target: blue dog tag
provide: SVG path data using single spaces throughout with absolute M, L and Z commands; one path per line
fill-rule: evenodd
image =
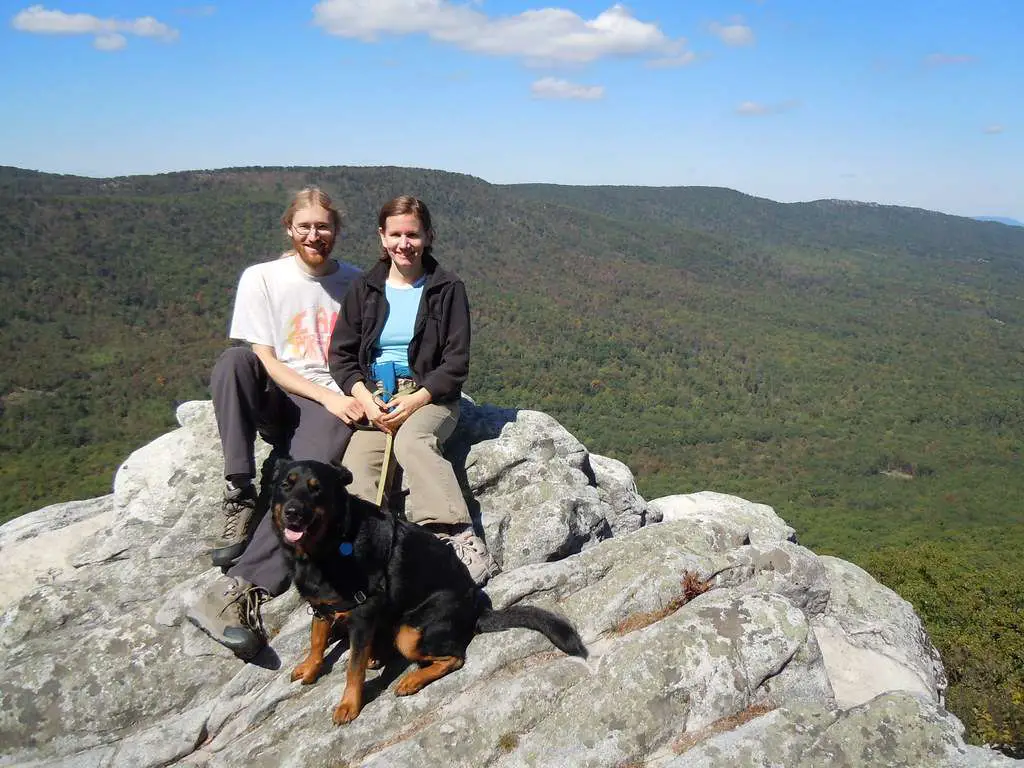
M 352 542 L 342 542 L 339 547 L 339 553 L 343 556 L 349 556 L 353 554 L 354 548 Z

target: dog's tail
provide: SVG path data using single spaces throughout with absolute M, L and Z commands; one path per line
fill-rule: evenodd
M 521 606 L 517 605 L 498 610 L 486 609 L 477 622 L 477 631 L 483 633 L 495 632 L 515 628 L 525 628 L 537 631 L 544 635 L 560 650 L 567 654 L 584 658 L 588 657 L 588 652 L 575 628 L 567 620 L 548 611 L 532 606 Z

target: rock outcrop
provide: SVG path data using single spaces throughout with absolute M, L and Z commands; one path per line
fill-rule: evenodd
M 1018 764 L 989 750 L 964 745 L 961 724 L 942 707 L 946 680 L 940 660 L 910 605 L 851 563 L 813 554 L 769 507 L 710 492 L 644 501 L 625 464 L 592 454 L 547 414 L 468 405 L 450 449 L 484 534 L 504 570 L 486 588 L 495 606 L 529 602 L 560 612 L 576 623 L 592 654 L 587 662 L 564 657 L 534 633 L 519 629 L 475 638 L 464 668 L 411 697 L 396 698 L 390 689 L 400 670 L 387 667 L 368 685 L 370 701 L 354 724 L 335 728 L 330 714 L 343 686 L 344 651 L 336 646 L 328 657 L 336 668 L 310 688 L 289 681 L 289 672 L 305 651 L 310 616 L 293 591 L 269 603 L 264 612 L 272 644 L 254 663 L 244 664 L 182 619 L 184 608 L 216 575 L 200 552 L 219 521 L 220 457 L 210 403 L 193 402 L 178 409 L 181 427 L 133 453 L 117 473 L 112 496 L 39 510 L 0 528 L 0 654 L 0 766 L 392 766 L 850 766 L 993 766 Z

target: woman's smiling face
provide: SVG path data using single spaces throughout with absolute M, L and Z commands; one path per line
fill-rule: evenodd
M 409 213 L 387 217 L 384 225 L 379 231 L 382 246 L 387 253 L 393 265 L 403 270 L 421 267 L 424 250 L 431 243 L 431 233 L 425 230 L 422 223 L 416 214 Z

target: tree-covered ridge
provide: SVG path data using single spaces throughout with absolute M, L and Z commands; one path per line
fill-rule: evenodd
M 992 261 L 1008 260 L 1019 269 L 1024 258 L 1024 230 L 921 209 L 839 200 L 823 200 L 801 203 L 781 203 L 723 188 L 705 187 L 645 187 L 611 186 L 581 187 L 541 184 L 523 184 L 504 187 L 509 191 L 524 198 L 560 204 L 634 222 L 663 224 L 742 239 L 758 244 L 838 250 L 879 249 L 877 256 L 897 254 L 920 257 L 929 263 L 942 262 L 965 263 L 977 258 Z
M 915 603 L 941 648 L 953 680 L 950 701 L 977 738 L 1021 744 L 1024 657 L 1012 635 L 1021 610 L 1024 475 L 1021 471 L 1024 340 L 1024 238 L 1013 228 L 909 209 L 832 203 L 779 205 L 728 190 L 497 186 L 463 175 L 399 168 L 256 168 L 91 180 L 0 168 L 0 335 L 4 349 L 0 377 L 0 515 L 6 518 L 53 501 L 105 493 L 114 468 L 131 450 L 171 427 L 175 402 L 207 395 L 209 368 L 223 345 L 235 283 L 245 265 L 274 256 L 286 246 L 277 221 L 291 191 L 319 182 L 345 206 L 349 225 L 336 255 L 365 267 L 376 259 L 375 216 L 380 203 L 400 192 L 423 196 L 436 216 L 439 257 L 467 280 L 475 320 L 470 392 L 477 400 L 548 411 L 597 452 L 623 459 L 634 469 L 646 497 L 711 488 L 774 505 L 810 547 L 860 562 Z

